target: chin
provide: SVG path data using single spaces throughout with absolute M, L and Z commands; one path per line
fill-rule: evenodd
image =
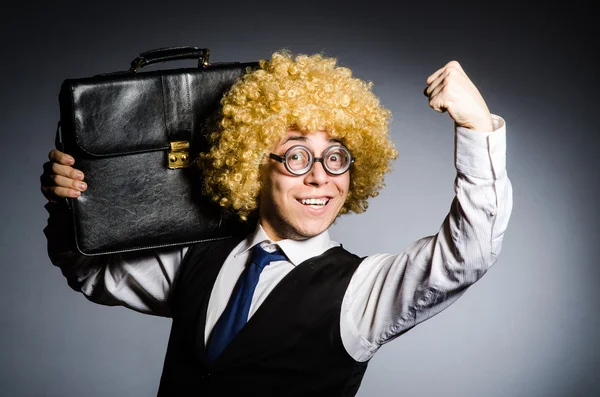
M 316 236 L 322 233 L 328 229 L 327 227 L 306 227 L 308 228 L 297 229 L 297 235 L 302 236 L 304 240 L 305 239 L 311 238 Z
M 321 221 L 313 223 L 299 222 L 291 222 L 284 219 L 280 219 L 272 224 L 277 224 L 277 231 L 280 238 L 285 239 L 298 240 L 296 241 L 305 240 L 314 237 L 322 233 L 328 229 L 329 225 L 328 223 Z
M 295 221 L 291 219 L 288 225 L 295 231 L 298 236 L 301 236 L 306 239 L 316 236 L 328 230 L 335 220 L 339 211 L 333 211 L 335 215 L 331 212 L 318 216 L 306 216 L 306 214 L 299 214 L 298 218 Z
M 326 220 L 322 219 L 317 220 L 300 222 L 290 225 L 295 232 L 296 236 L 301 236 L 304 240 L 318 235 L 326 231 L 332 223 Z

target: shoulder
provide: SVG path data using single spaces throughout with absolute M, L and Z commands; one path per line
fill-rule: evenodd
M 200 255 L 204 255 L 214 250 L 222 251 L 223 250 L 231 251 L 242 241 L 252 233 L 256 226 L 255 222 L 247 221 L 249 222 L 232 222 L 222 225 L 221 230 L 216 237 L 209 238 L 191 245 L 186 255 L 186 258 Z
M 316 257 L 310 259 L 310 261 L 315 262 L 324 262 L 328 263 L 331 262 L 335 263 L 352 264 L 358 266 L 365 258 L 357 255 L 347 250 L 340 244 L 339 246 L 336 246 L 329 249 L 322 254 Z

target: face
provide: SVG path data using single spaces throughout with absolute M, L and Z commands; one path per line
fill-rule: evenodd
M 324 169 L 322 163 L 316 162 L 309 172 L 300 176 L 296 176 L 288 172 L 283 164 L 270 158 L 261 168 L 261 176 L 263 185 L 260 195 L 260 201 L 259 212 L 261 225 L 271 239 L 275 241 L 286 239 L 303 240 L 317 235 L 327 230 L 336 218 L 344 204 L 347 196 L 350 180 L 350 171 L 340 175 L 330 175 Z M 326 132 L 321 131 L 306 133 L 291 131 L 273 148 L 272 153 L 283 156 L 288 148 L 294 145 L 301 144 L 307 147 L 314 153 L 315 157 L 320 157 L 325 149 L 339 142 L 332 140 Z

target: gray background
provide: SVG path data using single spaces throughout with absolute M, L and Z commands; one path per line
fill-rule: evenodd
M 400 251 L 417 238 L 435 233 L 448 210 L 453 192 L 453 125 L 448 116 L 431 111 L 422 93 L 427 76 L 453 58 L 458 60 L 482 92 L 492 112 L 505 117 L 508 128 L 508 171 L 514 187 L 514 209 L 499 262 L 452 307 L 382 348 L 370 364 L 359 396 L 598 396 L 600 372 L 597 251 L 599 232 L 597 221 L 598 184 L 597 55 L 590 2 L 537 3 L 527 6 L 501 2 L 490 6 L 432 2 L 411 6 L 370 0 L 359 3 L 307 2 L 173 2 L 157 5 L 139 2 L 75 2 L 57 5 L 23 3 L 3 6 L 1 82 L 2 180 L 0 311 L 0 395 L 10 396 L 152 396 L 157 391 L 171 320 L 93 304 L 68 288 L 59 270 L 47 260 L 43 230 L 47 217 L 39 187 L 40 168 L 53 144 L 58 112 L 58 92 L 61 80 L 125 69 L 138 52 L 178 44 L 210 47 L 213 61 L 249 61 L 265 58 L 280 47 L 303 53 L 326 52 L 363 79 L 374 81 L 374 91 L 395 115 L 391 133 L 401 154 L 387 180 L 388 186 L 363 215 L 344 216 L 332 229 L 332 236 L 358 255 Z

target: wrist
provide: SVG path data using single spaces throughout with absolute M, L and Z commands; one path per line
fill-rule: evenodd
M 480 132 L 491 132 L 495 129 L 494 128 L 492 119 L 491 114 L 486 117 L 477 120 L 471 123 L 468 126 L 464 126 L 469 129 Z

